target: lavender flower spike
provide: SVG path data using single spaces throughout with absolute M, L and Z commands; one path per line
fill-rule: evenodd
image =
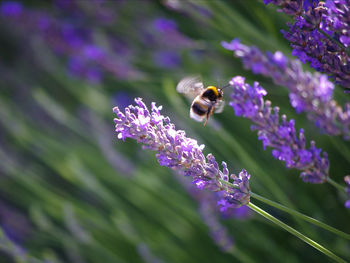
M 348 175 L 344 177 L 344 180 L 347 186 L 346 188 L 346 192 L 348 196 L 349 200 L 348 199 L 345 203 L 345 207 L 349 209 L 350 209 L 350 175 Z
M 114 120 L 116 124 L 116 130 L 119 139 L 132 138 L 143 144 L 143 148 L 147 148 L 158 152 L 156 155 L 160 165 L 169 167 L 183 175 L 191 176 L 195 185 L 201 189 L 205 188 L 214 191 L 223 191 L 223 205 L 238 207 L 248 204 L 250 200 L 250 192 L 249 181 L 250 175 L 245 172 L 241 172 L 239 176 L 231 175 L 234 187 L 230 187 L 219 180 L 229 181 L 229 173 L 226 163 L 222 161 L 223 170 L 221 171 L 213 155 L 209 153 L 206 158 L 202 152 L 204 145 L 199 146 L 196 140 L 186 137 L 185 131 L 179 130 L 175 130 L 175 126 L 171 123 L 169 118 L 165 117 L 160 114 L 161 106 L 157 107 L 155 103 L 152 103 L 152 108 L 150 113 L 141 98 L 135 98 L 136 106 L 131 105 L 125 108 L 124 114 L 117 106 L 113 110 L 117 116 Z
M 250 69 L 256 74 L 261 74 L 265 76 L 271 77 L 274 82 L 289 89 L 290 93 L 289 95 L 291 104 L 298 113 L 306 112 L 309 119 L 314 121 L 316 125 L 329 135 L 343 135 L 344 139 L 350 140 L 350 103 L 345 104 L 343 108 L 333 99 L 333 93 L 334 87 L 333 83 L 329 81 L 327 76 L 317 73 L 312 74 L 308 72 L 303 71 L 301 64 L 298 60 L 289 60 L 282 52 L 278 51 L 274 53 L 267 52 L 265 54 L 255 46 L 248 46 L 240 43 L 239 39 L 233 39 L 230 43 L 222 42 L 222 46 L 227 49 L 233 51 L 235 56 L 241 59 L 245 68 Z
M 292 54 L 299 57 L 302 62 L 310 62 L 310 66 L 321 72 L 328 74 L 338 83 L 348 89 L 350 85 L 350 53 L 349 49 L 350 41 L 350 12 L 349 10 L 350 0 L 330 0 L 326 1 L 310 0 L 306 1 L 298 0 L 264 0 L 265 4 L 272 3 L 283 8 L 279 10 L 294 16 L 294 24 L 288 24 L 289 31 L 281 30 L 285 38 L 290 41 L 293 50 Z
M 199 209 L 201 216 L 203 220 L 206 224 L 208 226 L 210 235 L 214 241 L 222 251 L 227 252 L 232 251 L 234 248 L 234 240 L 229 234 L 227 230 L 224 225 L 222 225 L 216 215 L 215 206 L 213 207 L 209 200 L 207 200 L 203 199 L 200 203 L 200 207 Z
M 295 168 L 302 171 L 300 175 L 304 182 L 315 183 L 323 183 L 327 181 L 329 167 L 329 163 L 326 152 L 321 158 L 321 149 L 316 148 L 314 141 L 311 141 L 309 149 L 307 149 L 305 140 L 304 131 L 300 129 L 298 138 L 294 125 L 294 120 L 287 120 L 286 116 L 282 115 L 280 120 L 278 107 L 271 108 L 271 101 L 264 101 L 263 97 L 268 93 L 256 82 L 251 86 L 245 83 L 245 78 L 238 76 L 233 78 L 230 82 L 233 88 L 233 92 L 231 96 L 230 106 L 232 106 L 237 116 L 242 116 L 251 120 L 254 124 L 251 130 L 257 130 L 259 140 L 262 140 L 264 149 L 268 146 L 274 148 L 272 153 L 275 158 L 285 162 L 288 168 Z

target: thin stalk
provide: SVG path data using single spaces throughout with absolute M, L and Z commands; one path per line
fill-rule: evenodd
M 346 192 L 346 187 L 345 187 L 331 179 L 331 178 L 328 177 L 327 180 L 328 184 L 329 183 L 336 188 L 341 191 Z
M 254 193 L 255 192 L 250 192 L 250 196 L 266 204 L 276 208 L 289 214 L 295 217 L 299 218 L 319 227 L 320 227 L 337 235 L 343 238 L 350 240 L 350 235 L 324 223 L 317 220 L 313 218 L 303 214 L 295 210 L 282 205 L 271 200 Z M 220 182 L 230 187 L 237 188 L 232 183 L 219 179 Z
M 336 255 L 321 245 L 304 235 L 298 231 L 279 220 L 268 213 L 257 206 L 250 202 L 247 206 L 251 209 L 257 213 L 261 215 L 275 224 L 280 227 L 292 234 L 311 246 L 320 251 L 320 252 L 333 259 L 334 261 L 342 263 L 346 263 L 346 261 Z
M 338 235 L 339 236 L 344 238 L 350 240 L 350 234 L 345 233 L 335 228 L 317 220 L 313 218 L 303 214 L 295 210 L 282 205 L 270 200 L 252 192 L 249 193 L 251 197 L 256 199 L 269 205 L 285 212 L 296 217 L 298 217 L 310 223 L 320 227 L 333 233 Z

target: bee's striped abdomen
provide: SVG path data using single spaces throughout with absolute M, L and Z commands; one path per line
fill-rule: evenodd
M 194 113 L 198 115 L 203 116 L 206 114 L 207 114 L 208 108 L 207 110 L 207 106 L 203 105 L 198 102 L 194 102 L 192 105 L 192 109 Z

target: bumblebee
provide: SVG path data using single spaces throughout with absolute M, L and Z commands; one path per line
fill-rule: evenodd
M 223 90 L 226 86 L 220 89 L 214 86 L 209 86 L 204 89 L 204 85 L 199 76 L 190 76 L 182 79 L 178 84 L 176 88 L 179 93 L 185 94 L 188 98 L 193 100 L 191 105 L 190 112 L 190 117 L 195 120 L 199 122 L 205 121 L 204 126 L 206 125 L 209 118 L 214 112 L 219 113 L 223 111 L 224 107 L 223 94 Z

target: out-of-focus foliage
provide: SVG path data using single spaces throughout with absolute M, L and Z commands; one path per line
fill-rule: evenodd
M 0 146 L 0 224 L 5 236 L 0 237 L 1 262 L 273 262 L 323 262 L 327 259 L 322 254 L 256 215 L 219 217 L 218 213 L 207 208 L 189 186 L 187 181 L 182 181 L 167 168 L 158 166 L 153 152 L 140 150 L 140 146 L 131 140 L 124 143 L 118 141 L 114 132 L 112 107 L 117 105 L 122 108 L 133 102 L 133 97 L 143 97 L 147 105 L 154 100 L 180 129 L 186 130 L 187 135 L 206 145 L 204 153 L 213 153 L 219 162 L 225 160 L 235 174 L 245 167 L 251 175 L 251 188 L 256 192 L 349 233 L 349 212 L 343 205 L 345 198 L 329 185 L 313 185 L 303 183 L 296 170 L 287 170 L 282 163 L 272 157 L 270 150 L 264 151 L 254 132 L 250 131 L 250 121 L 235 117 L 231 108 L 227 107 L 222 114 L 214 116 L 205 128 L 189 118 L 189 102 L 175 91 L 176 83 L 186 75 L 201 74 L 206 83 L 223 85 L 235 75 L 244 75 L 249 83 L 257 79 L 268 92 L 268 99 L 281 108 L 281 112 L 296 120 L 296 128 L 304 127 L 306 136 L 315 140 L 329 154 L 331 178 L 340 182 L 349 171 L 350 154 L 349 143 L 340 138 L 322 135 L 304 114 L 297 115 L 289 104 L 288 91 L 266 78 L 254 75 L 242 68 L 241 62 L 220 46 L 220 42 L 238 37 L 246 44 L 253 44 L 270 51 L 280 50 L 289 55 L 291 50 L 279 32 L 289 18 L 259 1 L 189 1 L 175 0 L 153 1 L 56 0 L 51 3 L 44 1 L 1 2 L 0 17 Z M 332 234 L 295 220 L 269 207 L 264 207 L 271 213 L 341 256 L 349 259 L 349 243 Z M 233 245 L 224 253 L 211 237 L 211 216 L 215 216 L 233 239 Z M 339 103 L 349 99 L 337 87 Z

